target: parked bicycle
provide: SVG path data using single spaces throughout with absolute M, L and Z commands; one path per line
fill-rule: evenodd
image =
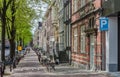
M 52 70 L 55 71 L 55 64 L 54 60 L 52 56 L 51 55 L 49 59 L 46 55 L 46 57 L 44 56 L 40 57 L 42 58 L 41 62 L 43 66 L 45 66 L 48 72 L 51 72 Z

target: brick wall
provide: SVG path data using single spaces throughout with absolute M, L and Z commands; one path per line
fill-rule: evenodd
M 102 59 L 101 48 L 101 32 L 99 30 L 99 11 L 93 12 L 94 9 L 94 11 L 100 8 L 101 6 L 101 0 L 96 0 L 91 3 L 87 2 L 86 5 L 79 9 L 77 10 L 79 11 L 73 12 L 72 13 L 72 60 L 73 64 L 76 64 L 77 66 L 81 65 L 79 66 L 84 65 L 86 67 L 87 65 L 87 68 L 84 69 L 90 68 L 90 35 L 93 35 L 94 37 L 94 48 L 95 48 L 93 52 L 95 53 L 94 56 L 94 64 L 96 68 L 95 69 L 101 70 L 102 65 L 101 67 L 102 60 L 100 59 Z M 80 44 L 81 46 L 80 41 L 80 26 L 81 26 L 84 25 L 87 31 L 91 30 L 94 32 L 89 33 L 91 32 L 86 32 L 86 36 L 85 41 L 86 39 L 85 48 L 85 53 L 81 53 L 80 50 L 81 52 Z M 74 52 L 74 28 L 77 28 L 78 32 L 78 37 L 77 42 L 78 40 L 77 52 Z M 89 27 L 89 19 L 92 17 L 94 17 L 95 23 L 94 22 L 94 27 L 92 29 L 88 29 Z M 80 12 L 85 12 L 85 14 L 81 15 L 83 14 Z M 80 6 L 79 3 L 80 3 L 79 1 L 78 6 Z M 73 9 L 73 5 L 72 3 L 72 7 Z M 93 4 L 92 6 L 90 5 Z M 88 10 L 90 11 L 85 11 Z M 91 6 L 91 10 L 90 8 Z M 73 4 L 73 1 L 72 2 Z

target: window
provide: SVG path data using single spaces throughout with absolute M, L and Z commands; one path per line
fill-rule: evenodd
M 63 0 L 59 0 L 59 3 L 60 11 L 63 7 Z
M 73 12 L 76 12 L 78 9 L 78 1 L 80 0 L 73 0 Z
M 39 36 L 38 35 L 37 40 L 39 40 Z
M 81 26 L 81 30 L 80 28 L 81 32 L 80 30 L 81 34 L 80 40 L 81 46 L 80 44 L 81 52 L 81 53 L 85 53 L 85 34 L 84 29 L 85 31 L 85 26 Z
M 93 17 L 89 19 L 89 28 L 94 28 L 94 24 L 95 22 L 94 17 Z
M 71 3 L 69 1 L 68 9 L 69 7 L 68 11 L 69 9 L 69 20 L 71 17 Z
M 78 41 L 77 38 L 78 40 L 78 35 L 77 28 L 75 28 L 74 31 L 74 40 L 73 38 L 74 42 L 74 51 L 77 52 Z
M 66 9 L 66 18 L 68 21 L 69 13 L 69 6 L 67 4 Z
M 89 2 L 91 1 L 93 0 L 89 0 Z
M 37 42 L 38 47 L 39 46 L 39 42 Z
M 85 0 L 81 0 L 80 3 L 81 7 L 85 5 Z

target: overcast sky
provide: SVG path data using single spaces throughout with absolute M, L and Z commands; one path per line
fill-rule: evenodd
M 32 21 L 32 25 L 34 26 L 32 30 L 32 32 L 33 34 L 35 30 L 38 25 L 38 22 L 42 22 L 42 18 L 44 15 L 47 9 L 48 5 L 44 2 L 40 1 L 41 2 L 36 5 L 37 4 L 31 4 L 30 7 L 35 10 L 35 11 L 37 15 L 37 17 L 33 20 Z

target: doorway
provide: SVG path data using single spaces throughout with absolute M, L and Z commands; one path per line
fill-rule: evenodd
M 94 51 L 95 49 L 94 42 L 94 36 L 92 35 L 90 35 L 90 70 L 94 70 L 95 69 L 94 65 L 95 67 L 94 62 L 94 53 L 95 55 Z

